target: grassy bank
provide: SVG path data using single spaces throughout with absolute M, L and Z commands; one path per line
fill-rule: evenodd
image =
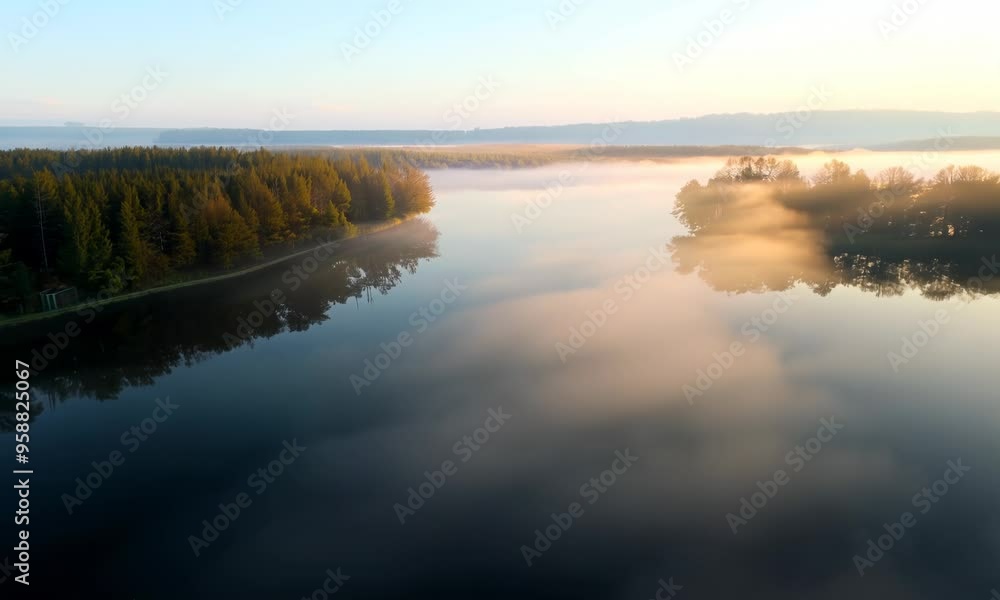
M 794 147 L 738 146 L 662 146 L 636 145 L 628 146 L 597 144 L 590 146 L 562 144 L 485 144 L 462 146 L 428 146 L 393 148 L 356 147 L 332 149 L 326 148 L 299 148 L 291 151 L 337 157 L 361 155 L 374 164 L 393 162 L 412 165 L 421 169 L 467 168 L 471 169 L 494 168 L 511 169 L 534 168 L 548 165 L 581 162 L 634 162 L 647 161 L 668 163 L 691 158 L 726 158 L 731 156 L 808 155 L 814 153 L 814 149 Z

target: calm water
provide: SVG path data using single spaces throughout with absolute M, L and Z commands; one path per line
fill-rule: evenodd
M 929 262 L 896 266 L 859 256 L 834 261 L 808 236 L 755 237 L 750 229 L 725 240 L 695 240 L 673 257 L 674 239 L 687 233 L 670 214 L 675 193 L 688 179 L 709 177 L 719 160 L 672 165 L 564 166 L 519 172 L 457 171 L 433 173 L 439 207 L 396 232 L 349 243 L 333 258 L 306 264 L 300 259 L 242 280 L 103 310 L 32 379 L 38 414 L 32 424 L 32 589 L 103 598 L 301 598 L 338 585 L 327 572 L 346 574 L 333 598 L 653 598 L 664 582 L 682 587 L 676 598 L 987 598 L 1000 583 L 1000 410 L 996 390 L 1000 304 L 995 296 L 966 296 L 960 269 Z M 4 353 L 29 358 L 61 324 L 4 332 Z M 511 218 L 561 176 L 566 185 L 519 233 Z M 908 511 L 911 525 L 859 574 L 857 560 Z M 906 161 L 905 156 L 863 155 L 848 161 L 871 170 Z M 921 346 L 894 369 L 887 353 L 902 353 L 904 337 Z M 101 485 L 80 503 L 70 497 L 88 477 Z M 969 155 L 954 160 L 999 168 L 996 155 Z M 116 450 L 122 459 L 106 478 L 94 472 Z M 12 421 L 4 418 L 0 446 L 13 453 Z M 245 504 L 235 519 L 217 516 L 240 497 Z M 282 295 L 277 311 L 264 301 L 275 289 Z M 215 538 L 202 521 L 226 525 Z M 0 510 L 13 511 L 14 498 L 7 492 Z M 948 463 L 972 467 L 958 478 Z M 822 160 L 798 161 L 807 173 Z M 6 526 L 4 548 L 15 538 Z

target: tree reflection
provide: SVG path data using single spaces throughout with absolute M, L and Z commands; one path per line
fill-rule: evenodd
M 177 366 L 189 366 L 210 357 L 287 332 L 301 332 L 327 320 L 334 307 L 352 302 L 372 302 L 398 285 L 406 273 L 415 273 L 421 261 L 437 257 L 438 231 L 424 219 L 413 219 L 388 232 L 348 240 L 312 274 L 303 279 L 287 273 L 302 260 L 297 258 L 263 271 L 232 280 L 169 292 L 105 307 L 97 319 L 87 325 L 79 314 L 4 330 L 4 345 L 10 354 L 26 361 L 49 342 L 49 332 L 61 331 L 68 319 L 77 320 L 82 332 L 31 378 L 34 399 L 51 404 L 73 397 L 87 396 L 102 400 L 115 399 L 126 387 L 150 385 Z M 284 298 L 268 311 L 266 302 L 277 288 Z M 0 430 L 6 430 L 5 414 L 0 414 Z

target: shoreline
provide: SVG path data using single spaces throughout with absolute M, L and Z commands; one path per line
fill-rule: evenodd
M 381 233 L 398 227 L 416 216 L 415 215 L 372 223 L 356 225 L 357 230 L 354 234 L 340 238 L 328 243 L 310 247 L 304 250 L 292 252 L 239 270 L 211 275 L 114 296 L 101 300 L 84 301 L 71 306 L 52 311 L 32 313 L 15 317 L 0 319 L 0 329 L 52 319 L 86 308 L 105 306 L 138 298 L 227 280 L 239 277 L 277 265 L 297 257 L 314 252 L 319 249 L 333 246 L 365 236 Z

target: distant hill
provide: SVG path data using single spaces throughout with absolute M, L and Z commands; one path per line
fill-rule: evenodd
M 513 127 L 467 131 L 399 130 L 365 131 L 283 131 L 264 135 L 271 145 L 287 146 L 310 145 L 451 145 L 474 144 L 564 144 L 587 145 L 601 138 L 611 145 L 646 145 L 710 146 L 721 145 L 758 146 L 864 147 L 942 136 L 1000 136 L 1000 113 L 962 113 L 887 111 L 827 111 L 801 115 L 793 113 L 713 115 L 695 118 L 660 121 L 582 124 L 554 126 Z M 164 144 L 246 144 L 250 140 L 260 139 L 262 132 L 250 130 L 212 129 L 165 130 L 157 140 Z
M 848 149 L 861 147 L 885 149 L 901 144 L 900 148 L 924 148 L 935 139 L 945 136 L 961 140 L 979 138 L 965 143 L 994 145 L 982 139 L 1000 137 L 1000 112 L 957 113 L 905 111 L 823 111 L 797 113 L 712 115 L 695 118 L 645 122 L 598 123 L 555 126 L 512 127 L 466 131 L 426 130 L 395 130 L 267 131 L 248 129 L 141 129 L 119 128 L 97 135 L 92 127 L 0 127 L 0 148 L 26 147 L 79 148 L 130 145 L 192 146 L 199 145 L 251 147 L 456 145 L 483 144 L 561 144 L 587 146 L 599 139 L 617 146 L 764 146 Z
M 164 129 L 132 128 L 111 128 L 104 130 L 94 127 L 87 127 L 78 123 L 68 123 L 64 126 L 0 127 L 0 150 L 9 150 L 18 148 L 37 149 L 55 149 L 60 150 L 73 148 L 84 149 L 98 149 L 112 147 L 137 146 L 153 146 Z
M 870 150 L 881 151 L 919 151 L 931 150 L 939 148 L 955 151 L 1000 150 L 1000 136 L 995 137 L 987 136 L 968 136 L 964 137 L 954 137 L 943 140 L 938 138 L 915 140 L 872 146 Z

